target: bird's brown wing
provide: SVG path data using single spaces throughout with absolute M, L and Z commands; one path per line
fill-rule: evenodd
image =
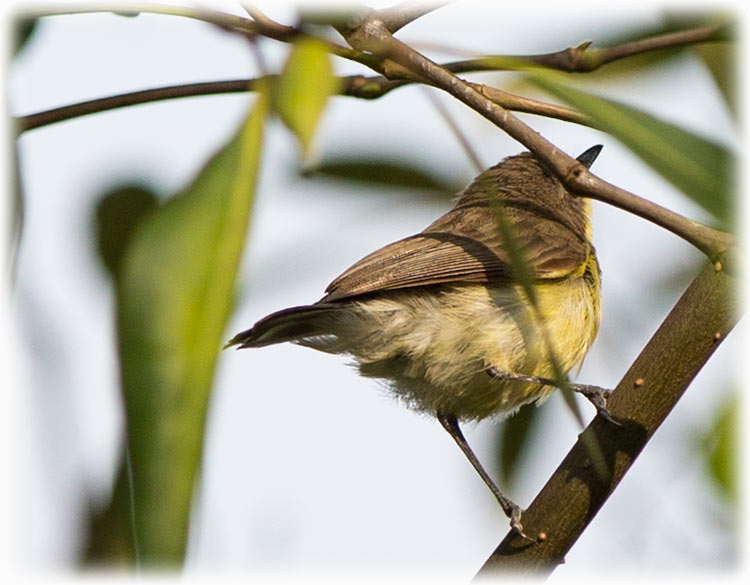
M 513 270 L 509 254 L 503 245 L 496 226 L 478 213 L 485 214 L 489 211 L 485 208 L 450 212 L 421 233 L 387 245 L 362 259 L 328 285 L 324 302 L 380 291 L 437 284 L 498 282 L 511 279 Z M 523 252 L 531 274 L 537 279 L 561 278 L 580 269 L 587 259 L 590 244 L 559 223 L 528 212 L 515 212 L 510 218 L 515 240 Z

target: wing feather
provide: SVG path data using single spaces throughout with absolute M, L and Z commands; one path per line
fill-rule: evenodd
M 490 212 L 486 205 L 473 205 L 456 208 L 431 225 L 423 232 L 385 246 L 362 259 L 329 284 L 323 302 L 386 290 L 449 283 L 476 283 L 499 282 L 512 279 L 512 264 L 493 221 L 487 221 L 486 214 Z M 590 246 L 586 240 L 555 220 L 541 217 L 532 210 L 508 209 L 507 216 L 514 230 L 515 237 L 524 254 L 532 275 L 537 279 L 561 278 L 578 270 L 586 261 Z

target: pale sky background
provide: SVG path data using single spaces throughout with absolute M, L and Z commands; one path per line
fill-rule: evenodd
M 192 575 L 212 571 L 299 575 L 379 573 L 432 574 L 466 583 L 507 532 L 507 518 L 438 422 L 407 411 L 371 381 L 361 379 L 341 359 L 290 345 L 222 354 L 208 420 L 200 497 L 196 501 L 187 564 Z M 122 432 L 111 291 L 92 245 L 91 213 L 98 196 L 114 184 L 138 178 L 165 195 L 183 186 L 232 134 L 254 98 L 249 94 L 175 100 L 90 116 L 29 132 L 18 140 L 27 220 L 10 314 L 9 363 L 15 377 L 8 404 L 10 554 L 17 568 L 57 571 L 75 567 L 89 502 L 107 502 Z M 727 513 L 696 457 L 696 443 L 710 425 L 723 396 L 747 382 L 735 374 L 747 327 L 743 321 L 710 361 L 553 577 L 552 582 L 591 572 L 611 576 L 710 574 L 744 555 L 747 541 L 726 530 Z M 363 255 L 385 244 L 418 231 L 446 210 L 424 196 L 395 197 L 380 188 L 341 192 L 337 183 L 301 180 L 293 170 L 299 159 L 294 139 L 276 122 L 270 122 L 242 274 L 240 302 L 226 332 L 227 338 L 275 309 L 317 301 L 329 281 Z M 22 54 L 6 71 L 9 112 L 19 115 L 95 97 L 168 84 L 253 76 L 256 66 L 245 42 L 199 22 L 145 14 L 133 19 L 108 14 L 46 18 Z M 594 202 L 594 238 L 603 272 L 603 319 L 599 336 L 577 380 L 614 387 L 686 286 L 685 276 L 670 288 L 664 279 L 698 265 L 700 255 L 680 239 L 634 216 Z M 616 9 L 589 3 L 560 8 L 528 1 L 517 11 L 493 3 L 463 1 L 434 12 L 398 33 L 404 41 L 432 41 L 482 53 L 542 53 L 658 24 L 660 8 L 637 3 Z M 374 102 L 335 97 L 328 106 L 317 140 L 317 155 L 324 159 L 353 152 L 382 153 L 436 167 L 465 183 L 475 174 L 463 151 L 420 89 L 406 87 Z M 733 148 L 746 147 L 703 65 L 687 52 L 663 69 L 611 81 L 600 90 Z M 526 116 L 541 134 L 574 156 L 597 142 L 605 145 L 592 170 L 602 178 L 700 221 L 707 216 L 613 139 L 593 130 Z M 509 497 L 526 507 L 573 444 L 580 430 L 556 394 L 544 409 L 543 432 Z M 441 94 L 486 166 L 523 149 L 480 117 Z M 464 428 L 479 457 L 490 465 L 496 423 L 487 421 Z M 270 16 L 289 23 L 294 12 L 284 3 L 258 2 Z M 283 45 L 268 45 L 269 67 L 283 61 Z M 361 71 L 352 64 L 335 61 L 338 75 Z M 594 410 L 581 401 L 587 421 Z M 242 12 L 229 1 L 225 9 Z

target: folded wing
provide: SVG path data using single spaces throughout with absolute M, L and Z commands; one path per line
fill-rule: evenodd
M 320 301 L 330 301 L 380 291 L 411 287 L 451 283 L 486 283 L 513 280 L 513 270 L 510 257 L 494 222 L 486 220 L 487 206 L 475 205 L 454 210 L 430 226 L 423 232 L 388 245 L 367 256 L 348 269 L 327 287 L 325 297 Z M 580 269 L 586 261 L 590 244 L 565 226 L 554 220 L 523 209 L 507 209 L 506 215 L 513 230 L 515 240 L 522 252 L 531 274 L 538 280 L 562 278 Z

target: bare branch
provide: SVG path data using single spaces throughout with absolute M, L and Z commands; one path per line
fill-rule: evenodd
M 252 17 L 253 21 L 264 27 L 267 31 L 275 30 L 279 36 L 292 35 L 296 34 L 296 30 L 292 27 L 286 26 L 276 22 L 269 18 L 263 13 L 251 2 L 247 1 L 240 2 L 240 3 L 244 10 Z
M 584 169 L 582 173 L 575 168 L 565 183 L 571 190 L 581 195 L 604 202 L 634 214 L 674 233 L 700 250 L 714 262 L 723 261 L 726 252 L 735 244 L 734 237 L 730 234 L 710 227 L 685 217 L 605 181 Z
M 82 4 L 57 4 L 41 8 L 21 10 L 15 14 L 20 18 L 37 18 L 66 15 L 93 13 L 126 13 L 131 14 L 148 13 L 182 17 L 197 20 L 218 26 L 224 29 L 240 31 L 247 33 L 259 33 L 258 28 L 252 20 L 224 12 L 203 8 L 199 9 L 187 7 L 170 5 L 163 5 L 156 3 L 114 3 L 108 6 L 103 4 L 90 5 Z
M 89 6 L 83 5 L 58 5 L 41 9 L 20 11 L 15 15 L 20 18 L 34 18 L 91 13 L 115 13 L 120 12 L 157 14 L 182 17 L 201 21 L 218 27 L 223 30 L 251 38 L 260 36 L 283 42 L 290 42 L 309 35 L 303 31 L 293 27 L 282 25 L 264 17 L 257 21 L 223 12 L 206 9 L 197 9 L 184 7 L 146 3 L 142 4 L 114 4 L 110 6 L 98 5 Z M 356 51 L 325 39 L 317 39 L 325 44 L 329 51 L 336 56 L 360 63 L 379 73 L 382 69 L 379 58 Z
M 573 192 L 610 203 L 656 223 L 687 241 L 703 252 L 713 261 L 720 261 L 734 240 L 731 235 L 697 223 L 647 200 L 607 183 L 596 177 L 577 161 L 563 152 L 504 108 L 490 100 L 471 85 L 427 58 L 404 43 L 393 37 L 377 17 L 377 13 L 373 13 L 355 27 L 341 32 L 354 48 L 361 51 L 368 51 L 394 62 L 406 69 L 423 82 L 440 88 L 452 95 L 485 117 L 523 145 L 552 169 L 566 187 Z
M 574 109 L 567 107 L 549 103 L 515 94 L 493 87 L 475 83 L 467 82 L 478 92 L 496 104 L 510 110 L 544 116 L 574 123 L 581 125 L 593 127 L 593 122 L 589 116 Z
M 728 41 L 733 39 L 731 27 L 726 25 L 695 28 L 683 31 L 650 37 L 608 48 L 588 50 L 586 56 L 582 61 L 586 69 L 576 69 L 576 71 L 589 71 L 611 62 L 628 57 L 649 52 L 667 49 L 672 49 L 693 44 L 705 42 L 715 42 Z
M 485 168 L 478 154 L 471 144 L 468 138 L 462 130 L 446 107 L 435 94 L 432 89 L 422 86 L 423 92 L 426 97 L 433 105 L 456 138 L 461 145 L 475 169 L 476 173 L 481 173 Z
M 649 37 L 635 41 L 605 48 L 593 48 L 591 42 L 585 42 L 575 47 L 570 47 L 557 52 L 535 55 L 487 55 L 444 64 L 443 67 L 454 73 L 477 71 L 519 70 L 534 67 L 540 67 L 568 72 L 590 72 L 614 61 L 651 52 L 676 48 L 704 42 L 718 42 L 731 40 L 731 28 L 725 24 L 691 29 Z
M 122 107 L 184 97 L 192 97 L 252 91 L 256 88 L 259 81 L 277 76 L 265 75 L 257 78 L 238 79 L 175 85 L 132 92 L 90 100 L 21 116 L 16 119 L 16 125 L 18 132 L 28 131 L 51 124 L 68 120 L 85 115 L 108 111 Z M 590 124 L 589 119 L 584 115 L 572 109 L 522 97 L 497 89 L 477 84 L 476 88 L 491 100 L 507 108 L 529 113 L 541 115 L 586 125 Z M 382 76 L 365 77 L 358 75 L 339 78 L 339 95 L 368 99 L 375 99 L 383 96 L 392 90 L 408 83 L 404 81 L 392 81 Z
M 243 92 L 253 90 L 261 80 L 266 79 L 262 78 L 208 82 L 170 86 L 133 92 L 91 100 L 23 116 L 16 119 L 16 124 L 19 132 L 31 130 L 39 127 L 89 114 L 102 112 L 127 106 L 183 97 Z

